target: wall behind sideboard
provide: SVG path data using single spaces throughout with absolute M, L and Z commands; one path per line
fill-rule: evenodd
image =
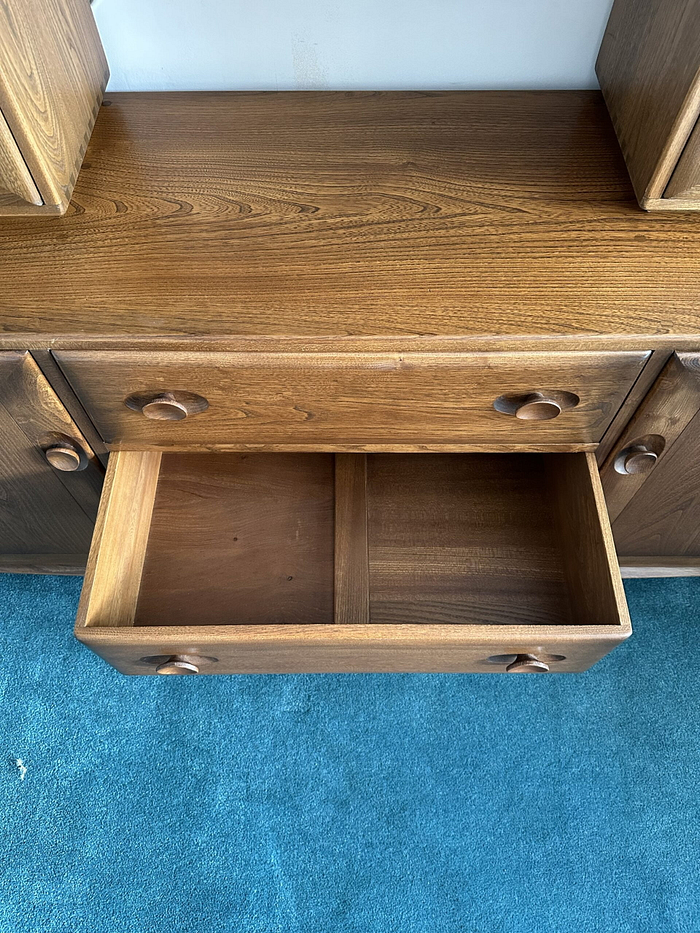
M 593 66 L 612 0 L 342 0 L 94 0 L 93 7 L 111 68 L 110 90 L 329 89 L 476 89 L 597 88 Z

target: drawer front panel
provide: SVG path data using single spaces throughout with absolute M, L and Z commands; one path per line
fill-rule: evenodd
M 434 353 L 376 354 L 290 353 L 210 353 L 126 351 L 60 351 L 55 356 L 106 441 L 116 448 L 227 446 L 333 446 L 451 444 L 535 445 L 586 444 L 598 442 L 649 356 L 642 352 L 576 353 Z

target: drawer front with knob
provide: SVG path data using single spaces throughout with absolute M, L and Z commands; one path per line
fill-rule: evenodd
M 544 450 L 568 445 L 582 447 L 599 441 L 648 357 L 645 352 L 559 353 L 213 353 L 121 351 L 59 351 L 55 356 L 105 440 L 115 449 L 226 447 L 230 449 L 327 450 L 338 449 L 420 449 L 432 445 L 456 450 L 526 448 Z
M 555 673 L 585 670 L 631 633 L 594 455 L 589 453 L 523 454 L 175 453 L 120 451 L 111 456 L 76 625 L 76 636 L 124 673 L 170 675 L 232 673 L 405 671 Z

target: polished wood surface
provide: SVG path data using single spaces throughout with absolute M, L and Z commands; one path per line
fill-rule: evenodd
M 667 186 L 700 113 L 700 5 L 694 0 L 615 0 L 600 50 L 596 70 L 627 164 L 640 204 L 650 209 L 692 209 L 695 198 L 691 185 L 675 182 L 669 191 Z
M 134 625 L 295 624 L 333 624 L 334 487 L 333 456 L 328 454 L 236 454 L 216 456 L 193 454 L 168 454 L 162 462 Z
M 137 351 L 56 351 L 55 357 L 104 439 L 116 449 L 141 449 L 149 447 L 236 445 L 382 445 L 420 449 L 426 444 L 490 444 L 551 446 L 599 441 L 648 357 L 644 352 L 588 353 L 401 353 L 387 354 L 335 353 L 200 353 Z M 154 421 L 143 417 L 133 398 L 153 398 L 174 389 L 199 395 L 209 403 L 180 421 Z M 542 421 L 517 418 L 524 405 L 538 409 L 556 389 L 563 409 L 556 419 Z M 510 409 L 499 401 L 504 397 L 516 399 Z
M 131 94 L 107 96 L 112 106 L 102 108 L 67 216 L 43 225 L 37 217 L 0 221 L 0 333 L 15 340 L 18 334 L 72 337 L 171 335 L 325 338 L 374 337 L 431 340 L 464 337 L 571 338 L 661 335 L 666 341 L 698 334 L 700 255 L 691 245 L 700 223 L 696 215 L 648 216 L 638 209 L 600 93 L 568 92 L 362 92 Z
M 566 615 L 554 613 L 534 583 L 540 577 L 557 602 L 566 604 L 567 543 L 560 541 L 556 521 L 542 527 L 544 457 L 423 456 L 339 455 L 333 482 L 332 457 L 317 455 L 164 454 L 121 451 L 112 456 L 78 616 L 76 636 L 127 673 L 151 673 L 177 655 L 192 659 L 201 673 L 232 672 L 404 670 L 503 671 L 519 654 L 532 654 L 556 671 L 583 670 L 630 634 L 624 605 L 606 615 L 591 597 L 586 603 L 592 618 L 583 622 L 583 611 L 565 604 Z M 595 467 L 592 455 L 560 455 L 578 461 L 571 496 L 585 501 L 569 507 L 582 565 L 580 576 L 602 571 L 604 577 L 587 581 L 592 590 L 603 592 L 609 584 L 608 558 L 585 555 L 587 547 L 600 547 L 603 533 L 574 525 L 603 502 L 579 478 Z M 367 535 L 370 622 L 366 622 L 366 597 L 357 591 L 341 604 L 343 615 L 333 620 L 333 550 L 340 545 L 354 561 L 362 560 L 362 535 Z M 291 610 L 289 573 L 270 573 L 270 566 L 289 570 L 284 556 L 303 551 L 313 559 L 300 562 L 303 598 L 296 600 L 297 618 Z M 413 605 L 415 573 L 443 585 L 438 614 L 430 610 L 430 594 L 423 593 L 422 612 Z M 373 601 L 380 573 L 406 608 L 392 620 L 383 616 L 382 597 Z M 376 537 L 389 527 L 401 560 L 391 567 L 376 564 Z M 487 614 L 492 598 L 502 601 L 500 618 L 480 612 L 462 579 L 472 573 L 471 582 L 481 588 Z M 510 574 L 520 577 L 509 599 L 496 594 L 505 584 L 511 551 L 522 557 Z M 436 498 L 451 506 L 451 529 L 419 505 L 424 498 L 432 511 Z M 479 526 L 478 505 L 490 487 L 494 519 Z M 473 542 L 472 565 L 452 549 L 466 535 Z M 336 503 L 335 520 L 350 522 L 347 535 L 333 527 L 333 485 L 345 502 Z M 405 501 L 402 475 L 414 476 L 411 492 L 417 499 Z M 465 461 L 472 485 L 443 481 L 465 471 Z M 373 465 L 389 472 L 388 482 L 373 483 Z M 537 559 L 537 539 L 547 538 L 545 561 Z M 489 472 L 502 478 L 500 489 L 492 478 L 476 479 Z M 366 495 L 368 521 L 362 522 L 362 496 Z M 354 488 L 361 500 L 354 506 L 348 501 Z M 496 522 L 498 506 L 509 521 Z M 350 622 L 350 606 L 356 607 L 359 616 Z M 376 524 L 378 506 L 384 517 L 381 527 Z M 514 502 L 508 493 L 515 475 Z M 373 488 L 382 498 L 372 505 Z M 319 609 L 330 617 L 319 623 Z M 479 562 L 484 582 L 474 572 Z M 343 579 L 336 566 L 335 584 Z
M 15 145 L 14 153 L 0 130 L 0 187 L 7 187 L 15 196 L 15 201 L 0 200 L 0 213 L 23 213 L 23 204 L 27 204 L 27 213 L 38 213 L 37 205 L 44 204 L 61 212 L 66 210 L 108 78 L 108 68 L 89 3 L 84 0 L 6 0 L 0 6 L 0 109 Z M 17 160 L 20 155 L 33 184 L 17 184 L 22 170 Z M 10 172 L 6 166 L 12 159 L 16 171 Z
M 85 565 L 102 484 L 102 469 L 84 439 L 63 408 L 29 354 L 5 352 L 0 354 L 0 535 L 0 570 L 15 572 L 79 572 Z M 61 472 L 50 466 L 44 452 L 58 440 L 72 441 L 86 452 L 85 469 L 78 472 Z
M 615 522 L 626 507 L 661 468 L 677 441 L 686 431 L 700 409 L 700 356 L 696 354 L 674 354 L 669 360 L 646 397 L 620 436 L 615 447 L 601 469 L 601 473 L 609 515 L 615 526 L 616 538 L 621 532 Z M 620 471 L 619 457 L 631 448 L 639 445 L 648 447 L 657 453 L 657 461 L 653 469 L 646 472 L 627 474 Z M 686 476 L 681 488 L 686 489 L 694 482 L 695 471 L 691 460 L 688 460 Z M 647 518 L 653 517 L 657 512 L 648 498 L 647 505 L 653 506 Z M 628 553 L 639 554 L 645 553 L 634 548 Z M 687 436 L 692 439 L 693 430 Z
M 700 576 L 700 556 L 690 557 L 652 557 L 624 556 L 620 565 L 621 577 L 625 579 L 646 578 Z

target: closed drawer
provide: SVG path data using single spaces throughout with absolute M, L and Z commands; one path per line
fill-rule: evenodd
M 106 441 L 117 449 L 214 446 L 307 449 L 372 446 L 409 449 L 434 444 L 455 448 L 532 446 L 543 450 L 559 444 L 590 444 L 599 441 L 647 358 L 644 352 L 578 353 L 408 353 L 404 354 L 112 352 L 102 351 L 61 351 L 55 356 Z
M 410 671 L 579 671 L 587 668 L 630 634 L 630 625 L 593 454 L 433 454 L 173 453 L 122 451 L 111 456 L 76 627 L 77 637 L 125 674 Z

